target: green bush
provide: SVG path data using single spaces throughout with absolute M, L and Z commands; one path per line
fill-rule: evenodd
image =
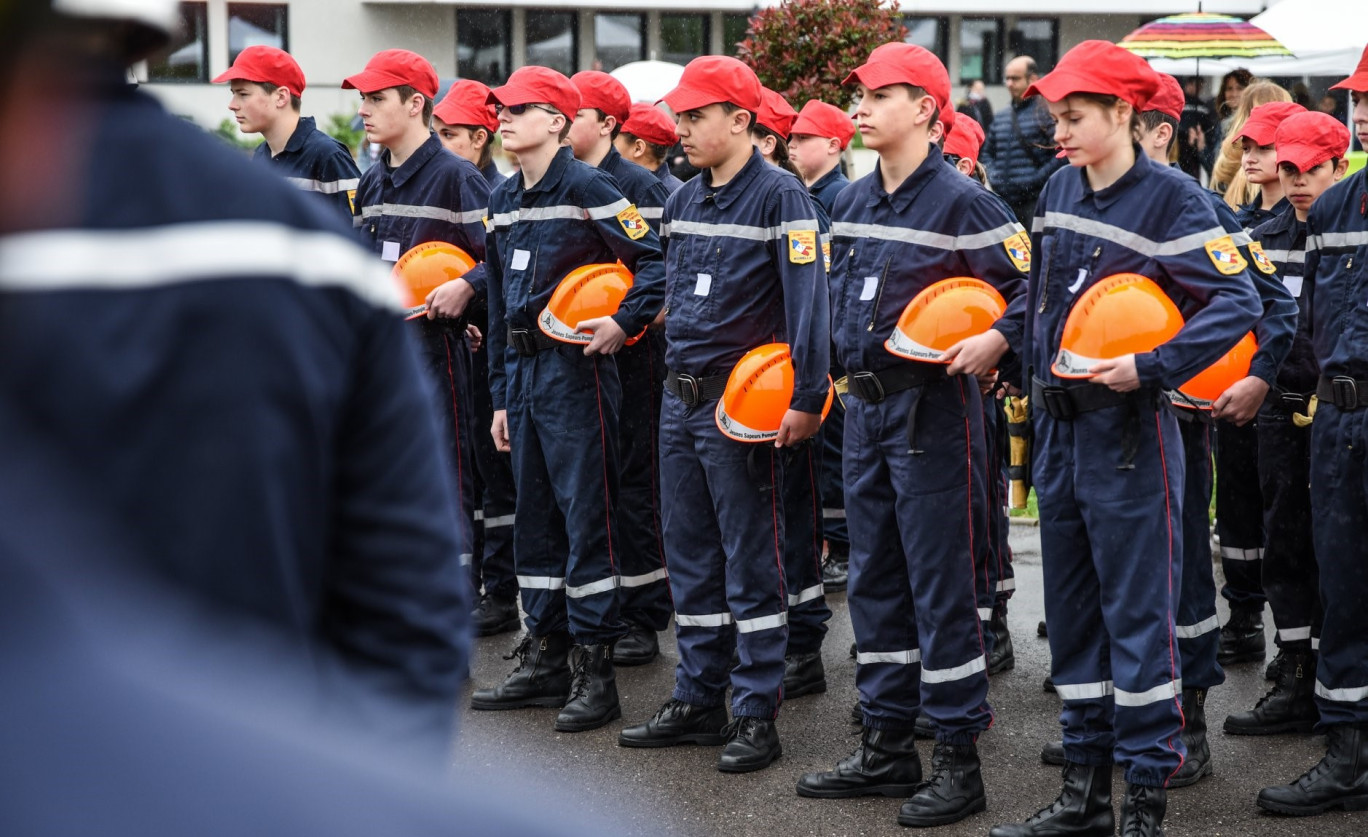
M 328 116 L 325 125 L 320 126 L 324 132 L 346 145 L 351 152 L 355 156 L 364 136 L 364 129 L 352 129 L 351 124 L 354 114 L 350 113 L 336 113 Z
M 252 152 L 263 141 L 258 137 L 248 137 L 242 134 L 236 121 L 231 118 L 224 118 L 212 133 L 230 145 L 246 153 Z

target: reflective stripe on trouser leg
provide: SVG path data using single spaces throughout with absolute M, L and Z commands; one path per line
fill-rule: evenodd
M 520 578 L 565 578 L 564 589 L 544 589 L 520 583 L 529 632 L 537 635 L 568 629 L 580 644 L 610 643 L 625 633 L 617 608 L 616 538 L 611 510 L 616 493 L 616 462 L 618 386 L 612 359 L 584 357 L 578 350 L 557 348 L 511 362 L 508 368 L 511 398 L 507 404 L 517 492 L 517 525 L 514 532 L 516 570 Z
M 990 724 L 992 716 L 987 701 L 986 661 L 977 609 L 974 550 L 986 548 L 982 470 L 982 428 L 977 391 L 958 378 L 896 395 L 877 405 L 852 401 L 847 416 L 845 457 L 848 517 L 853 535 L 848 598 L 862 664 L 857 668 L 857 681 L 868 724 L 883 728 L 908 726 L 921 710 L 936 722 L 943 741 L 967 742 Z M 924 454 L 908 453 L 907 422 L 912 406 L 918 400 L 916 435 Z M 910 655 L 891 663 L 881 655 Z
M 513 546 L 513 523 L 515 519 L 516 498 L 510 455 L 496 450 L 489 429 L 492 422 L 493 407 L 489 389 L 488 364 L 483 356 L 472 357 L 471 378 L 473 427 L 471 433 L 475 464 L 477 497 L 482 501 L 482 521 L 477 523 L 475 531 L 482 541 L 482 547 L 475 550 L 472 567 L 472 576 L 488 594 L 509 598 L 517 596 L 518 588 L 514 571 Z
M 1061 713 L 1066 758 L 1083 764 L 1108 764 L 1114 759 L 1126 767 L 1127 782 L 1161 786 L 1182 761 L 1179 660 L 1172 618 L 1181 571 L 1182 456 L 1176 418 L 1142 407 L 1132 429 L 1138 441 L 1132 470 L 1122 470 L 1121 437 L 1133 413 L 1126 406 L 1082 414 L 1073 422 L 1056 421 L 1041 412 L 1035 415 L 1036 442 L 1033 465 L 1039 496 L 1046 610 L 1054 683 L 1065 703 Z
M 660 508 L 657 450 L 659 413 L 664 371 L 663 329 L 653 328 L 633 346 L 625 346 L 615 355 L 623 394 L 619 421 L 620 479 L 617 513 L 623 583 L 619 593 L 619 605 L 624 622 L 654 631 L 667 629 L 673 608 L 666 579 Z
M 787 654 L 805 654 L 820 651 L 831 611 L 825 600 L 821 577 L 822 525 L 822 498 L 818 483 L 820 450 L 815 442 L 807 442 L 793 448 L 786 448 L 783 454 L 784 476 L 782 504 L 784 516 L 784 574 L 788 593 L 789 629 Z
M 747 445 L 726 439 L 716 428 L 711 403 L 690 410 L 676 397 L 666 393 L 661 404 L 660 451 L 662 515 L 670 585 L 677 614 L 676 631 L 679 657 L 674 697 L 696 705 L 721 705 L 730 674 L 733 714 L 772 718 L 778 712 L 787 640 L 786 592 L 782 571 L 782 520 L 774 485 L 781 485 L 782 469 L 772 447 Z M 746 458 L 755 448 L 757 479 L 752 479 Z M 740 664 L 731 669 L 732 648 L 736 648 Z
M 820 427 L 818 435 L 822 448 L 820 492 L 822 503 L 822 535 L 827 541 L 845 545 L 849 544 L 845 497 L 845 486 L 842 470 L 842 451 L 846 410 L 840 399 L 833 399 L 832 408 Z M 833 380 L 840 378 L 845 372 L 834 365 L 832 372 Z
M 1320 573 L 1320 587 L 1324 612 L 1320 635 L 1316 692 L 1321 724 L 1368 723 L 1368 610 L 1363 606 L 1368 589 L 1368 542 L 1363 537 L 1368 528 L 1368 472 L 1364 459 L 1364 441 L 1368 426 L 1368 409 L 1343 413 L 1329 404 L 1319 409 L 1312 427 L 1311 468 L 1312 527 Z
M 1216 481 L 1215 491 L 1216 523 L 1221 548 L 1219 552 L 1226 581 L 1220 593 L 1233 605 L 1262 606 L 1265 598 L 1261 577 L 1261 551 L 1264 544 L 1263 520 L 1265 503 L 1261 495 L 1258 461 L 1259 447 L 1255 422 L 1239 427 L 1225 421 L 1215 423 L 1214 446 Z
M 1210 688 L 1225 682 L 1225 675 L 1217 660 L 1220 635 L 1216 604 L 1216 590 L 1210 551 L 1209 527 L 1210 499 L 1212 495 L 1212 465 L 1209 426 L 1204 422 L 1179 422 L 1184 464 L 1184 490 L 1182 500 L 1182 547 L 1181 580 L 1175 617 L 1175 631 L 1180 652 L 1183 680 L 1189 687 Z
M 1311 428 L 1297 428 L 1288 416 L 1265 408 L 1259 418 L 1259 468 L 1265 506 L 1266 543 L 1262 565 L 1263 586 L 1277 631 L 1277 641 L 1280 646 L 1307 647 L 1322 624 L 1320 575 L 1313 538 L 1310 461 Z

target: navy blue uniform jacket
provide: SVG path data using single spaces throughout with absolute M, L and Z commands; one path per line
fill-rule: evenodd
M 360 172 L 349 150 L 344 144 L 317 129 L 315 121 L 312 117 L 302 117 L 281 153 L 272 156 L 268 144 L 264 142 L 254 151 L 254 161 L 272 166 L 295 186 L 305 191 L 316 193 L 345 219 L 349 221 L 355 212 L 353 201 L 359 184 Z

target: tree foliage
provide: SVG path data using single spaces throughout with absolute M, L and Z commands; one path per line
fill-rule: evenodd
M 746 39 L 738 45 L 738 57 L 754 69 L 764 85 L 779 92 L 797 109 L 813 98 L 842 107 L 847 105 L 851 94 L 841 83 L 848 73 L 863 64 L 872 50 L 883 43 L 902 40 L 908 33 L 896 2 L 885 6 L 881 0 L 784 0 L 779 5 L 762 9 L 751 17 Z

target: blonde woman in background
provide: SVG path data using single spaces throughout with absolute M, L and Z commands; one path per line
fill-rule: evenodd
M 1238 105 L 1222 135 L 1221 153 L 1213 168 L 1210 188 L 1223 196 L 1225 201 L 1235 211 L 1252 199 L 1258 190 L 1247 181 L 1241 165 L 1242 149 L 1239 141 L 1232 142 L 1227 138 L 1238 137 L 1252 110 L 1259 105 L 1274 101 L 1291 102 L 1292 98 L 1289 92 L 1275 83 L 1266 81 L 1256 81 L 1245 88 L 1240 97 Z

